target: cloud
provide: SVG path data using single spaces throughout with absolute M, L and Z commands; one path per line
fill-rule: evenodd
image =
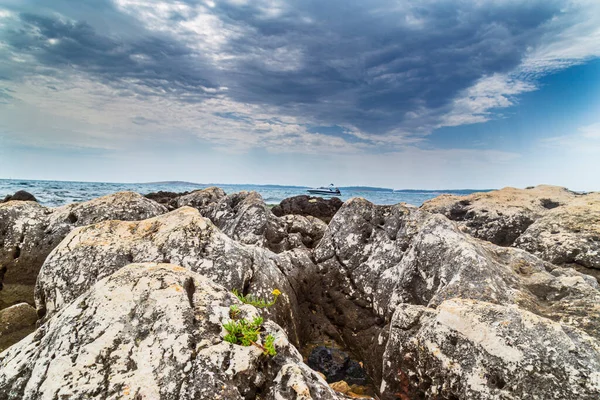
M 572 152 L 582 155 L 584 154 L 591 155 L 597 160 L 597 155 L 600 154 L 600 123 L 590 124 L 579 128 L 578 133 L 569 135 L 565 135 L 546 138 L 541 140 L 541 145 L 545 147 Z
M 261 146 L 273 152 L 305 151 L 312 153 L 394 152 L 423 142 L 436 128 L 484 122 L 499 116 L 502 109 L 516 105 L 520 94 L 537 89 L 537 78 L 600 55 L 600 6 L 593 0 L 556 1 L 397 1 L 379 0 L 364 2 L 300 0 L 294 1 L 191 0 L 169 1 L 132 0 L 62 1 L 8 1 L 0 13 L 0 77 L 5 87 L 0 89 L 0 105 L 18 105 L 29 112 L 55 116 L 57 135 L 52 137 L 30 125 L 27 136 L 17 140 L 87 142 L 104 148 L 103 140 L 111 140 L 111 146 L 124 146 L 142 136 L 187 134 L 234 153 Z M 19 121 L 5 108 L 4 115 L 11 132 L 26 128 L 28 121 Z M 342 133 L 315 127 L 337 127 Z

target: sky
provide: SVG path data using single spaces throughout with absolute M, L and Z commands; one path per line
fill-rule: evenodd
M 495 188 L 555 184 L 578 190 L 600 190 L 600 0 L 414 0 L 326 0 L 193 0 L 171 1 L 129 0 L 0 0 L 0 178 L 125 182 L 180 180 L 202 183 L 242 183 L 320 186 L 328 183 L 421 189 Z

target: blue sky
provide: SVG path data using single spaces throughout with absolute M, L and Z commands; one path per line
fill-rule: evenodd
M 202 182 L 245 183 L 369 185 L 402 188 L 458 188 L 523 187 L 542 183 L 562 185 L 577 190 L 600 190 L 600 2 L 593 0 L 552 1 L 476 0 L 374 1 L 184 0 L 179 1 L 111 0 L 4 0 L 0 5 L 0 178 L 81 180 L 129 182 L 175 180 Z

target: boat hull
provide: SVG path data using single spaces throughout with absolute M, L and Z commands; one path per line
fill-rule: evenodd
M 316 194 L 334 196 L 340 196 L 341 194 L 341 192 L 336 192 L 325 190 L 314 189 L 310 189 L 309 188 L 308 193 L 312 194 Z

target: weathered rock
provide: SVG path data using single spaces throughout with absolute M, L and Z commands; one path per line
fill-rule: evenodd
M 427 211 L 443 214 L 450 219 L 458 222 L 469 233 L 474 236 L 502 246 L 510 246 L 532 223 L 543 215 L 549 210 L 566 204 L 578 196 L 578 195 L 562 187 L 543 185 L 528 189 L 518 189 L 509 187 L 499 190 L 482 193 L 476 193 L 466 196 L 442 195 L 424 203 L 421 208 Z
M 33 287 L 40 267 L 49 253 L 62 239 L 46 235 L 45 231 L 48 225 L 48 214 L 52 211 L 34 202 L 23 202 L 17 201 L 0 204 L 0 309 L 25 301 L 33 303 Z
M 573 399 L 590 400 L 600 398 L 600 348 L 597 340 L 571 326 L 560 324 L 513 306 L 505 306 L 464 299 L 455 299 L 442 302 L 436 309 L 416 305 L 400 304 L 391 321 L 383 363 L 387 365 L 381 385 L 382 399 L 414 399 L 418 398 L 461 399 Z
M 307 361 L 307 365 L 316 371 L 323 373 L 329 383 L 343 381 L 350 384 L 365 385 L 368 380 L 366 373 L 358 362 L 351 359 L 348 353 L 336 348 L 329 348 L 322 346 L 317 346 L 310 354 Z
M 160 191 L 156 192 L 151 192 L 143 196 L 147 198 L 153 200 L 166 207 L 170 211 L 171 211 L 177 208 L 177 199 L 182 196 L 189 194 L 191 192 L 183 192 L 181 193 L 165 191 Z
M 197 209 L 202 212 L 205 211 L 209 211 L 208 207 L 213 207 L 221 200 L 227 196 L 225 192 L 221 188 L 215 187 L 210 187 L 208 188 L 194 191 L 190 193 L 186 193 L 183 195 L 178 197 L 176 203 L 177 207 L 189 206 Z M 203 214 L 203 216 L 208 217 L 208 215 Z
M 34 195 L 28 192 L 23 190 L 19 190 L 12 195 L 7 195 L 2 202 L 15 201 L 32 201 L 37 202 L 37 200 Z
M 229 291 L 206 278 L 187 269 L 168 264 L 133 264 L 100 281 L 49 320 L 35 333 L 0 354 L 0 399 L 27 399 L 74 398 L 99 399 L 245 399 L 260 395 L 267 399 L 340 399 L 319 375 L 303 364 L 299 353 L 288 341 L 284 332 L 274 323 L 265 321 L 261 337 L 271 334 L 275 337 L 276 357 L 265 356 L 257 346 L 246 347 L 225 342 L 223 324 L 230 320 L 230 305 L 238 304 L 244 319 L 259 315 L 253 307 L 241 304 Z
M 342 205 L 343 203 L 339 198 L 335 197 L 328 199 L 304 195 L 300 195 L 282 200 L 280 204 L 273 207 L 272 212 L 277 216 L 290 215 L 288 214 L 307 216 L 312 216 L 320 219 L 326 223 L 330 221 Z
M 0 353 L 35 330 L 35 325 L 37 318 L 36 309 L 26 303 L 20 303 L 4 309 L 0 310 Z
M 592 193 L 575 198 L 567 204 L 549 211 L 535 222 L 516 240 L 515 245 L 557 265 L 566 264 L 574 264 L 588 268 L 600 269 L 600 193 Z
M 314 252 L 314 261 L 297 250 L 279 255 L 278 262 L 297 294 L 303 322 L 302 338 L 325 337 L 344 344 L 361 359 L 376 382 L 390 370 L 383 356 L 389 324 L 396 309 L 406 303 L 434 309 L 447 300 L 458 298 L 514 307 L 538 315 L 541 320 L 559 324 L 567 331 L 579 329 L 594 338 L 600 337 L 600 292 L 596 281 L 569 268 L 557 267 L 519 249 L 500 247 L 461 232 L 455 223 L 442 216 L 406 206 L 376 206 L 362 199 L 353 199 L 346 202 L 330 223 L 325 235 Z M 503 323 L 500 318 L 484 322 L 491 325 Z M 560 351 L 578 350 L 578 344 Z M 399 351 L 391 357 L 401 358 L 405 354 Z M 465 368 L 457 358 L 457 368 Z M 428 384 L 418 376 L 418 384 Z M 572 386 L 567 390 L 577 393 L 576 387 Z M 553 361 L 540 355 L 548 363 Z M 518 330 L 512 334 L 520 335 Z
M 288 250 L 296 248 L 312 248 L 316 247 L 323 236 L 327 228 L 327 224 L 315 217 L 310 216 L 290 215 L 285 215 L 279 219 L 283 221 L 286 233 L 286 238 L 281 250 Z
M 66 306 L 99 280 L 112 274 L 126 265 L 135 262 L 156 262 L 173 263 L 205 275 L 217 283 L 245 294 L 250 293 L 262 298 L 271 298 L 271 291 L 276 288 L 283 292 L 276 304 L 264 312 L 285 327 L 293 341 L 297 343 L 298 320 L 295 295 L 286 278 L 270 258 L 273 254 L 260 248 L 245 246 L 233 240 L 221 232 L 207 219 L 201 216 L 197 210 L 190 207 L 182 207 L 172 212 L 142 221 L 110 221 L 78 228 L 72 231 L 49 256 L 40 271 L 36 286 L 35 296 L 38 313 L 47 319 Z
M 250 192 L 244 191 L 228 195 L 219 188 L 213 187 L 190 193 L 177 199 L 177 207 L 190 206 L 198 209 L 203 216 L 210 219 L 220 230 L 233 239 L 242 243 L 267 248 L 277 253 L 297 247 L 314 247 L 323 235 L 327 225 L 314 218 L 297 216 L 285 218 L 279 218 L 274 215 L 257 192 Z
M 73 228 L 107 220 L 139 220 L 159 215 L 167 211 L 164 207 L 134 192 L 121 192 L 82 203 L 77 203 L 55 208 L 47 208 L 33 202 L 11 202 L 0 204 L 0 287 L 0 309 L 24 301 L 33 304 L 33 288 L 40 268 L 47 256 Z

